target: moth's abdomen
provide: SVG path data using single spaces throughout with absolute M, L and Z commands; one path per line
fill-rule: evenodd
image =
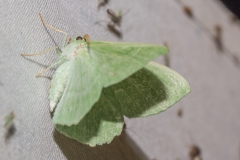
M 50 94 L 49 99 L 50 97 L 50 111 L 52 112 L 57 105 L 63 94 L 67 84 L 69 72 L 70 66 L 70 61 L 68 61 L 64 63 L 57 68 L 53 76 L 51 83 Z

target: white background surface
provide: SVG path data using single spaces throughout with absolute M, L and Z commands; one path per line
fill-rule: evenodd
M 202 149 L 202 159 L 235 160 L 240 158 L 240 123 L 239 119 L 240 111 L 240 84 L 240 65 L 233 62 L 232 53 L 240 58 L 240 26 L 238 22 L 232 23 L 231 18 L 231 13 L 219 2 L 215 0 L 182 0 L 181 4 L 177 1 L 154 0 L 148 1 L 143 0 L 123 1 L 112 0 L 105 6 L 98 9 L 98 1 L 44 1 L 8 0 L 10 1 L 0 1 L 0 111 L 0 159 L 124 159 L 157 159 L 161 160 L 188 159 L 188 151 L 191 144 L 196 144 Z M 30 58 L 31 60 L 25 59 L 20 56 L 21 53 L 35 53 L 54 46 L 51 36 L 60 47 L 65 36 L 50 29 L 48 35 L 38 15 L 39 11 L 45 17 L 46 21 L 58 28 L 64 30 L 72 36 L 89 34 L 92 40 L 124 41 L 140 42 L 162 44 L 167 41 L 170 51 L 170 66 L 184 77 L 190 84 L 192 92 L 171 108 L 164 112 L 157 115 L 141 119 L 134 119 L 126 120 L 127 126 L 126 133 L 115 139 L 111 144 L 92 148 L 65 137 L 55 131 L 49 111 L 49 104 L 48 97 L 51 77 L 54 71 L 47 72 L 46 77 L 36 79 L 35 75 L 55 61 L 57 56 L 54 51 L 39 57 Z M 121 40 L 106 29 L 106 23 L 95 24 L 101 20 L 108 20 L 106 12 L 107 7 L 117 11 L 121 9 L 123 13 L 129 11 L 123 18 L 121 29 L 123 36 Z M 17 115 L 15 120 L 16 132 L 9 140 L 5 141 L 4 117 L 12 111 Z M 217 49 L 213 39 L 215 24 L 221 25 L 223 30 L 223 43 L 225 47 L 222 52 Z M 190 18 L 182 11 L 182 3 L 189 5 L 194 10 L 195 18 Z M 177 113 L 180 108 L 183 112 L 183 116 L 178 118 Z M 163 58 L 158 58 L 158 62 L 164 63 Z

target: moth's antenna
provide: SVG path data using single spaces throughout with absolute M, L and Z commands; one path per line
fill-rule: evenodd
M 21 54 L 21 56 L 36 56 L 44 54 L 48 52 L 57 48 L 59 48 L 55 46 L 55 47 L 50 48 L 41 52 L 33 54 Z
M 39 15 L 44 25 L 58 32 L 65 34 L 67 37 L 67 33 L 61 30 L 54 27 L 46 22 L 40 12 Z
M 83 38 L 87 39 L 86 40 L 89 44 L 90 45 L 91 44 L 90 37 L 87 33 Z

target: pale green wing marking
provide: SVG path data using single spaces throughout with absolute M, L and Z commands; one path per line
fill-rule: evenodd
M 139 117 L 143 117 L 155 114 L 164 111 L 177 102 L 182 98 L 188 93 L 190 92 L 190 87 L 187 81 L 180 75 L 176 72 L 169 68 L 163 65 L 159 64 L 155 62 L 150 62 L 141 70 L 130 77 L 124 81 L 113 86 L 117 99 L 120 104 L 123 115 L 124 115 L 130 118 Z
M 61 98 L 66 87 L 69 74 L 70 68 L 70 61 L 67 61 L 58 67 L 55 72 L 51 81 L 50 96 L 49 95 L 50 101 L 50 110 L 53 111 L 53 109 L 54 109 Z
M 98 72 L 100 73 L 103 87 L 106 87 L 119 82 L 128 77 L 145 66 L 147 63 L 161 55 L 168 53 L 168 49 L 164 46 L 146 44 L 134 43 L 126 43 L 106 42 L 93 42 L 90 46 L 90 53 L 95 60 L 98 65 Z
M 121 113 L 121 111 L 116 110 L 115 106 L 119 106 L 118 102 L 116 101 L 114 96 L 108 97 L 105 95 L 109 95 L 108 91 L 103 91 L 99 100 L 86 115 L 77 125 L 68 126 L 56 125 L 56 129 L 61 133 L 68 137 L 75 139 L 80 142 L 85 144 L 89 144 L 90 146 L 101 145 L 105 143 L 110 143 L 113 139 L 116 136 L 120 135 L 122 131 L 123 125 L 124 124 L 123 117 Z

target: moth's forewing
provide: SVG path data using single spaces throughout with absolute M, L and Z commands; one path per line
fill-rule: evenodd
M 156 58 L 167 53 L 168 53 L 168 49 L 164 46 L 155 45 L 151 45 L 138 43 L 127 43 L 107 42 L 93 42 L 90 50 L 91 54 L 94 54 L 94 58 L 98 67 L 98 71 L 102 76 L 103 82 L 102 80 L 103 88 L 119 82 L 125 79 L 145 66 L 147 63 Z
M 58 67 L 55 72 L 51 81 L 50 96 L 49 94 L 50 102 L 50 110 L 53 111 L 55 107 L 56 107 L 64 92 L 65 91 L 68 79 L 70 70 L 70 66 L 71 62 L 69 60 Z

